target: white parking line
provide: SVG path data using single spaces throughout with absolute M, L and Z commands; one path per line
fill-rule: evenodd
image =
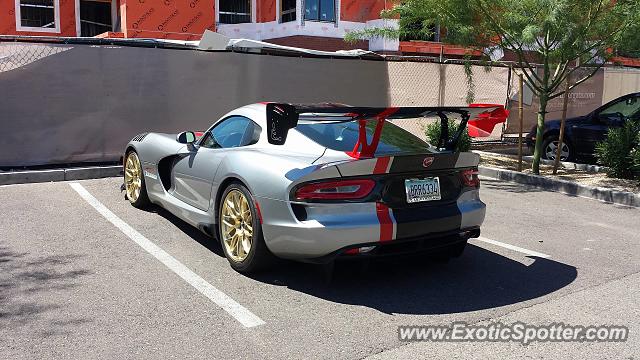
M 70 185 L 78 194 L 103 216 L 132 240 L 205 296 L 223 309 L 232 316 L 244 326 L 248 328 L 265 324 L 265 322 L 247 309 L 219 290 L 192 271 L 180 262 L 134 229 L 118 217 L 94 197 L 79 183 L 70 183 Z
M 498 246 L 525 254 L 531 256 L 542 258 L 548 258 L 551 256 L 546 254 L 523 248 L 517 246 L 504 243 L 490 239 L 482 237 L 477 237 L 479 238 L 473 239 L 494 245 Z

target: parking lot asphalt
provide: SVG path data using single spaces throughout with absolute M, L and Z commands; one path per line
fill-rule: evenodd
M 232 271 L 216 242 L 160 208 L 142 211 L 131 207 L 120 190 L 121 179 L 109 178 L 75 182 L 113 215 L 109 220 L 67 182 L 0 186 L 0 359 L 42 358 L 324 358 L 355 359 L 366 358 L 455 358 L 566 357 L 631 358 L 640 354 L 640 311 L 637 301 L 640 290 L 640 210 L 536 189 L 513 183 L 483 179 L 481 196 L 489 208 L 480 240 L 471 240 L 463 256 L 443 264 L 424 259 L 401 259 L 370 264 L 366 269 L 356 264 L 338 264 L 329 284 L 318 266 L 284 261 L 272 270 L 249 278 Z M 560 322 L 582 325 L 626 325 L 631 329 L 627 342 L 599 343 L 468 343 L 400 342 L 397 328 L 402 325 L 446 325 L 461 321 L 478 324 L 489 321 L 522 322 L 540 325 Z M 261 321 L 247 326 L 229 311 L 237 305 Z

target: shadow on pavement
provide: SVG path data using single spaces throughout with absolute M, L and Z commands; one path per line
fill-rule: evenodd
M 33 254 L 16 252 L 5 246 L 0 246 L 0 328 L 14 328 L 15 326 L 26 325 L 38 320 L 47 312 L 61 308 L 63 304 L 51 302 L 47 295 L 54 292 L 67 291 L 77 286 L 76 280 L 83 276 L 91 274 L 90 270 L 82 269 L 73 269 L 73 264 L 80 255 L 44 256 L 34 257 Z M 65 319 L 63 320 L 55 320 L 47 326 L 38 326 L 49 335 L 65 332 L 63 328 L 69 321 L 80 322 L 90 321 L 86 319 Z
M 286 286 L 291 289 L 333 302 L 371 307 L 385 313 L 410 314 L 441 314 L 465 312 L 492 308 L 513 304 L 547 295 L 568 285 L 577 277 L 577 271 L 575 267 L 549 259 L 535 258 L 532 264 L 526 265 L 477 246 L 469 244 L 462 256 L 445 264 L 435 262 L 428 258 L 401 258 L 372 262 L 364 270 L 361 262 L 339 262 L 334 270 L 331 282 L 327 283 L 322 266 L 295 262 L 282 261 L 269 271 L 251 276 L 254 280 L 278 286 Z M 148 210 L 163 216 L 191 238 L 219 256 L 224 256 L 218 241 L 207 236 L 162 208 L 154 207 Z
M 206 235 L 198 229 L 187 223 L 163 208 L 154 204 L 143 211 L 151 212 L 163 217 L 170 222 L 181 231 L 206 248 L 219 256 L 224 257 L 223 251 L 219 242 L 215 239 Z
M 547 192 L 562 195 L 573 198 L 577 198 L 581 195 L 578 195 L 579 191 L 578 183 L 573 182 L 568 185 L 562 187 L 561 191 L 555 191 L 547 190 L 530 185 L 495 179 L 482 178 L 481 183 L 481 188 L 500 191 L 504 191 L 514 193 L 532 193 Z M 618 204 L 610 202 L 602 201 L 601 203 L 611 206 L 615 208 L 631 210 L 637 210 L 636 207 Z M 599 188 L 607 188 L 607 186 L 601 186 L 600 184 Z M 600 201 L 596 199 L 589 199 L 591 200 Z
M 401 259 L 373 263 L 364 271 L 357 268 L 362 264 L 354 263 L 337 263 L 331 283 L 327 284 L 314 265 L 291 263 L 254 277 L 258 281 L 285 286 L 291 289 L 333 302 L 371 307 L 385 313 L 408 314 L 448 314 L 493 308 L 513 304 L 547 295 L 570 284 L 577 276 L 577 268 L 549 259 L 537 258 L 529 266 L 473 245 L 468 245 L 463 256 L 446 264 L 437 263 L 425 258 Z

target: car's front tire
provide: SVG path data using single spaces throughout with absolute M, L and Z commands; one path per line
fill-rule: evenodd
M 550 160 L 555 160 L 556 154 L 557 149 L 559 144 L 559 135 L 551 135 L 545 138 L 542 146 L 543 154 L 542 153 L 543 158 Z M 574 150 L 572 144 L 565 138 L 562 145 L 560 161 L 573 161 L 574 157 Z
M 124 182 L 126 194 L 126 197 L 133 206 L 137 208 L 143 208 L 149 205 L 150 201 L 148 197 L 142 166 L 137 153 L 133 151 L 128 152 L 125 159 L 124 168 Z
M 274 257 L 268 249 L 265 243 L 260 220 L 255 203 L 248 189 L 242 183 L 234 182 L 227 187 L 220 198 L 218 206 L 218 233 L 223 251 L 232 268 L 241 273 L 250 273 L 267 268 L 273 261 Z

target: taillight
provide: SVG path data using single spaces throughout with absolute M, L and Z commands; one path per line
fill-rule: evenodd
M 480 184 L 480 180 L 478 176 L 478 170 L 469 169 L 467 170 L 462 170 L 461 175 L 464 186 L 468 187 L 472 187 L 479 188 Z
M 375 181 L 368 179 L 357 179 L 355 180 L 344 180 L 323 182 L 304 185 L 296 190 L 294 196 L 296 200 L 340 200 L 359 199 L 368 196 L 375 186 Z

